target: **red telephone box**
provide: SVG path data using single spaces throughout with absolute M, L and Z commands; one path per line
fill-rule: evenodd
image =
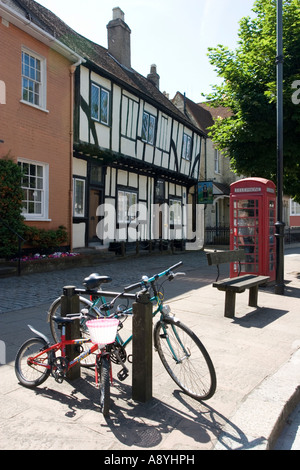
M 276 272 L 276 259 L 275 252 L 276 248 L 275 237 L 276 205 L 276 188 L 273 182 L 262 178 L 246 178 L 231 184 L 230 201 L 230 250 L 243 248 L 246 254 L 246 259 L 241 264 L 241 273 L 249 273 L 270 276 L 270 281 L 275 280 Z M 234 277 L 238 275 L 239 268 L 238 263 L 231 263 L 230 272 L 230 276 Z

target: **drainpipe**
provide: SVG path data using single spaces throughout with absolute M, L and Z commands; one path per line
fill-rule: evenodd
M 73 227 L 72 229 L 73 221 L 73 151 L 74 129 L 74 102 L 75 98 L 74 93 L 74 75 L 77 67 L 86 62 L 84 59 L 80 58 L 78 61 L 70 66 L 70 150 L 69 155 L 70 161 L 69 192 L 69 225 L 70 223 L 69 231 L 70 251 L 73 251 Z
M 205 139 L 205 181 L 207 181 L 207 136 Z

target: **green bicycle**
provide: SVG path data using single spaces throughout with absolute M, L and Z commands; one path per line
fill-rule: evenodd
M 180 274 L 172 272 L 183 263 L 180 262 L 162 272 L 151 277 L 143 276 L 142 280 L 124 288 L 123 292 L 119 294 L 96 289 L 104 283 L 109 282 L 110 278 L 94 274 L 85 279 L 84 284 L 87 290 L 76 289 L 77 294 L 92 294 L 92 301 L 80 296 L 80 302 L 84 309 L 84 317 L 88 319 L 99 318 L 106 316 L 112 316 L 114 311 L 118 318 L 123 314 L 125 319 L 132 314 L 132 307 L 122 304 L 116 305 L 116 300 L 129 296 L 129 292 L 137 289 L 151 292 L 151 302 L 156 305 L 153 313 L 153 317 L 159 314 L 159 319 L 154 327 L 154 346 L 167 372 L 177 385 L 188 395 L 197 400 L 207 400 L 214 395 L 217 383 L 215 370 L 210 356 L 202 343 L 195 333 L 172 314 L 169 305 L 165 305 L 157 282 L 166 275 L 166 280 L 170 281 Z M 128 369 L 124 364 L 128 358 L 126 348 L 132 339 L 132 334 L 124 341 L 118 331 L 115 342 L 115 348 L 116 354 L 112 357 L 112 361 L 124 365 L 118 375 L 119 380 L 124 380 L 128 375 Z M 52 334 L 57 332 L 51 325 L 51 318 L 55 316 L 60 305 L 58 298 L 49 309 L 49 318 Z M 81 324 L 82 333 L 87 335 L 86 326 Z M 110 303 L 106 301 L 107 296 L 114 298 Z

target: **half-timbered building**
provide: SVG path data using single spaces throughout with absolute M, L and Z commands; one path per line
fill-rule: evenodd
M 73 248 L 95 245 L 109 246 L 114 241 L 159 240 L 190 240 L 195 243 L 195 233 L 200 244 L 203 233 L 203 221 L 196 204 L 196 186 L 202 162 L 201 157 L 205 135 L 159 90 L 159 77 L 156 66 L 152 65 L 148 76 L 144 77 L 131 67 L 130 46 L 130 29 L 124 19 L 124 14 L 120 8 L 113 9 L 113 19 L 107 24 L 108 38 L 108 48 L 103 47 L 79 35 L 48 10 L 32 0 L 19 0 L 27 5 L 40 20 L 46 30 L 51 31 L 54 36 L 83 57 L 86 61 L 77 67 L 75 74 L 75 88 L 73 156 Z
M 113 19 L 108 25 L 108 50 L 94 43 L 91 57 L 84 56 L 88 61 L 78 69 L 76 77 L 76 108 L 74 144 L 74 218 L 73 233 L 74 247 L 101 243 L 106 244 L 115 240 L 133 241 L 137 240 L 178 239 L 188 239 L 188 229 L 195 228 L 194 194 L 200 167 L 203 135 L 159 90 L 159 79 L 155 64 L 151 66 L 150 73 L 146 79 L 131 68 L 130 53 L 130 31 L 124 20 L 124 13 L 116 7 Z

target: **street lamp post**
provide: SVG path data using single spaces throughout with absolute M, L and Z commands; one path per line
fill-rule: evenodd
M 283 198 L 283 59 L 283 23 L 282 0 L 277 0 L 277 56 L 276 60 L 277 70 L 277 221 L 275 225 L 276 229 L 276 273 L 275 294 L 284 295 L 284 229 L 285 225 L 282 220 L 283 212 L 283 206 L 282 202 Z

